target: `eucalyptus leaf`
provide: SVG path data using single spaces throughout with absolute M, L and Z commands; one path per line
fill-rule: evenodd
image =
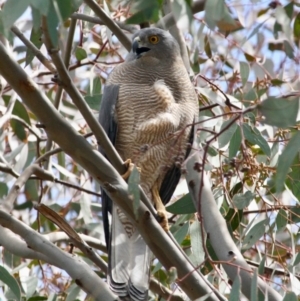
M 299 109 L 299 97 L 289 99 L 283 98 L 278 98 L 270 97 L 265 100 L 260 104 L 257 107 L 265 118 L 264 122 L 273 126 L 284 128 L 291 126 L 293 126 L 296 122 Z
M 247 82 L 250 72 L 250 68 L 249 63 L 245 62 L 240 62 L 240 74 L 242 81 L 242 85 L 244 86 Z
M 236 123 L 235 122 L 233 123 L 232 119 L 230 119 L 223 122 L 223 123 L 220 130 L 221 131 L 225 129 L 226 129 L 218 138 L 219 147 L 221 148 L 228 144 L 231 140 L 238 127 Z
M 190 232 L 191 244 L 192 254 L 190 255 L 190 259 L 191 259 L 195 267 L 197 267 L 201 264 L 203 263 L 205 257 L 205 253 L 203 248 L 201 232 L 201 224 L 196 220 L 191 224 L 190 228 Z
M 233 283 L 229 298 L 229 301 L 240 301 L 240 297 L 241 283 L 240 276 L 237 274 L 235 279 Z
M 84 98 L 87 103 L 92 110 L 99 111 L 99 109 L 101 101 L 102 95 L 100 94 L 96 94 L 91 96 L 89 95 L 85 96 Z
M 286 226 L 288 222 L 288 216 L 287 212 L 283 209 L 280 209 L 277 215 L 276 220 L 276 225 L 278 230 L 282 229 L 282 228 L 286 227 Z
M 75 55 L 77 60 L 80 61 L 86 58 L 87 58 L 87 53 L 85 49 L 81 47 L 77 46 L 77 47 L 75 51 Z
M 185 237 L 187 236 L 189 228 L 189 221 L 188 221 L 184 223 L 185 224 L 181 226 L 174 234 L 174 236 L 176 240 L 179 243 L 177 244 L 181 244 Z
M 236 156 L 239 149 L 241 145 L 242 140 L 241 129 L 238 127 L 237 127 L 235 132 L 232 136 L 231 141 L 230 139 L 229 150 L 229 157 L 230 159 Z
M 284 301 L 298 301 L 298 299 L 295 293 L 293 292 L 287 292 L 284 297 L 283 300 Z
M 175 214 L 184 214 L 195 213 L 196 211 L 196 209 L 192 199 L 189 193 L 188 193 L 171 205 L 167 206 L 166 209 L 169 212 Z
M 235 194 L 232 199 L 233 204 L 234 204 L 237 209 L 243 209 L 248 206 L 255 196 L 255 194 L 249 191 L 245 192 L 247 193 L 241 194 Z
M 258 239 L 264 235 L 266 228 L 267 225 L 269 225 L 269 218 L 267 218 L 263 220 L 254 225 L 248 232 L 245 237 L 243 241 L 243 251 L 247 250 L 248 249 L 254 245 L 257 241 Z
M 279 156 L 277 169 L 275 181 L 276 189 L 278 192 L 283 190 L 285 179 L 288 173 L 290 167 L 293 161 L 300 149 L 300 132 L 296 132 L 292 138 L 290 140 L 283 150 L 281 155 Z
M 4 267 L 0 265 L 0 281 L 1 281 L 7 285 L 15 296 L 15 297 L 17 301 L 21 300 L 21 291 L 18 283 L 15 279 Z
M 251 297 L 250 301 L 258 301 L 257 298 L 257 270 L 254 270 L 253 276 L 251 280 Z
M 243 130 L 245 138 L 252 144 L 254 145 L 258 145 L 264 153 L 268 156 L 272 155 L 271 154 L 271 151 L 269 146 L 266 140 L 262 135 L 255 127 L 253 128 L 252 128 L 247 124 L 243 124 Z

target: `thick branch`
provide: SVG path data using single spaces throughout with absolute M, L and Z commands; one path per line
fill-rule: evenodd
M 17 234 L 25 240 L 29 248 L 44 255 L 49 258 L 58 266 L 63 269 L 75 280 L 77 285 L 87 292 L 92 295 L 95 300 L 102 301 L 106 300 L 109 301 L 119 300 L 110 290 L 107 285 L 101 278 L 97 276 L 87 264 L 79 258 L 64 252 L 47 240 L 40 234 L 35 231 L 25 224 L 11 216 L 11 215 L 0 209 L 0 225 L 9 229 L 13 232 Z
M 251 268 L 245 260 L 229 234 L 226 223 L 219 210 L 213 196 L 207 174 L 199 172 L 195 165 L 202 161 L 203 153 L 193 150 L 187 162 L 187 173 L 186 177 L 189 189 L 195 204 L 196 208 L 198 208 L 198 215 L 203 222 L 205 231 L 218 258 L 222 263 L 224 269 L 233 282 L 238 274 L 240 276 L 242 285 L 242 291 L 250 300 L 251 294 L 251 284 L 253 273 Z M 282 297 L 272 288 L 260 278 L 258 278 L 258 286 L 263 294 L 267 292 L 269 301 L 277 301 L 282 300 Z

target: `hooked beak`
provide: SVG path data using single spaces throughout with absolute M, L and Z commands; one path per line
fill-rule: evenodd
M 133 41 L 132 48 L 133 53 L 135 53 L 139 58 L 141 54 L 150 50 L 150 48 L 146 47 L 140 47 L 140 45 L 141 41 L 139 37 L 135 37 Z

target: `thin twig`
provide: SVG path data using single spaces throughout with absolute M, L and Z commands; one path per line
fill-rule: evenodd
M 40 178 L 44 180 L 54 181 L 54 176 L 50 173 L 42 169 L 36 164 L 31 164 L 33 165 L 28 166 L 19 177 L 14 184 L 11 189 L 5 200 L 2 202 L 2 206 L 6 209 L 7 212 L 10 212 L 13 208 L 13 204 L 15 200 L 19 194 L 20 189 L 21 189 L 30 177 L 30 176 L 34 174 Z
M 24 44 L 28 49 L 30 49 L 40 62 L 52 73 L 56 73 L 56 70 L 52 63 L 48 60 L 36 46 L 24 36 L 22 32 L 14 25 L 11 28 L 11 30 Z
M 104 11 L 95 1 L 91 0 L 84 0 L 84 1 L 94 12 L 102 21 L 116 36 L 124 47 L 129 51 L 131 48 L 131 42 L 129 38 L 125 35 L 121 29 L 114 20 L 107 15 Z

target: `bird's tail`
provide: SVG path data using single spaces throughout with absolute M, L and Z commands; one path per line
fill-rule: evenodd
M 109 276 L 108 278 L 111 289 L 119 296 L 131 301 L 144 301 L 148 299 L 148 294 L 150 271 L 151 251 L 144 241 L 137 229 L 121 210 L 116 206 L 114 204 L 112 212 L 112 222 L 111 237 L 109 255 Z

